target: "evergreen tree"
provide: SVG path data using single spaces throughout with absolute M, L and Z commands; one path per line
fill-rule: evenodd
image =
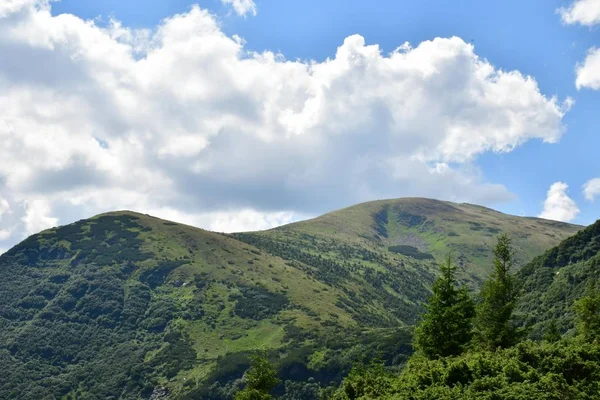
M 491 276 L 483 285 L 481 291 L 481 302 L 477 308 L 476 329 L 481 344 L 488 349 L 495 349 L 499 347 L 509 347 L 518 341 L 518 332 L 512 320 L 513 312 L 516 305 L 517 293 L 514 278 L 510 271 L 513 264 L 513 252 L 510 237 L 506 234 L 502 234 L 498 238 L 494 251 L 494 269 Z
M 437 278 L 433 285 L 432 294 L 426 306 L 427 311 L 416 330 L 415 337 L 415 347 L 429 358 L 436 358 L 460 354 L 471 339 L 472 335 L 472 323 L 474 315 L 474 305 L 466 287 L 457 288 L 455 275 L 456 267 L 450 254 L 440 266 L 441 276 Z
M 579 334 L 584 337 L 586 341 L 594 342 L 600 340 L 600 292 L 597 287 L 595 280 L 590 280 L 586 289 L 585 295 L 574 303 L 573 307 L 576 313 L 577 329 Z
M 279 382 L 275 368 L 266 358 L 257 355 L 252 358 L 252 363 L 250 368 L 245 374 L 244 378 L 246 382 L 246 387 L 235 395 L 235 400 L 267 400 L 272 399 L 270 392 Z

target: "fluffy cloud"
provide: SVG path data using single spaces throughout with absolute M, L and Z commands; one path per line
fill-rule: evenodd
M 198 7 L 167 19 L 152 31 L 132 30 L 113 20 L 106 28 L 70 15 L 52 16 L 49 2 L 30 0 L 12 0 L 0 6 L 0 186 L 0 191 L 13 211 L 9 228 L 22 235 L 113 209 L 131 209 L 217 230 L 261 229 L 365 200 L 405 196 L 424 196 L 488 204 L 509 200 L 513 195 L 502 185 L 486 182 L 475 162 L 484 152 L 507 152 L 531 139 L 555 143 L 565 131 L 561 121 L 572 102 L 542 95 L 534 79 L 515 71 L 501 71 L 475 54 L 473 46 L 456 37 L 436 38 L 413 47 L 406 43 L 388 55 L 356 34 L 345 39 L 333 57 L 322 62 L 286 60 L 282 54 L 247 52 L 241 39 L 223 34 L 212 14 Z M 9 229 L 2 219 L 0 229 Z
M 25 204 L 26 210 L 22 220 L 24 224 L 25 231 L 25 235 L 30 235 L 55 226 L 58 224 L 58 218 L 49 216 L 51 211 L 50 206 L 46 200 L 41 199 L 37 199 L 32 201 L 26 201 Z
M 562 182 L 557 182 L 552 184 L 547 193 L 547 197 L 545 201 L 543 210 L 539 216 L 541 218 L 565 222 L 569 222 L 575 219 L 580 211 L 576 204 L 567 194 L 568 185 Z
M 10 212 L 10 207 L 9 202 L 5 199 L 1 197 L 0 198 L 0 218 L 2 218 L 2 217 L 5 213 Z
M 583 192 L 586 199 L 586 200 L 591 201 L 595 201 L 596 197 L 600 196 L 600 178 L 595 178 L 586 182 L 583 187 Z
M 588 88 L 598 90 L 600 90 L 600 49 L 596 48 L 591 48 L 588 52 L 587 56 L 583 63 L 578 65 L 576 68 L 576 85 L 578 89 L 583 88 Z
M 563 22 L 567 24 L 579 24 L 587 26 L 592 26 L 600 23 L 600 0 L 575 0 L 573 4 L 567 8 L 561 8 L 557 11 L 561 14 Z M 586 59 L 581 63 L 576 66 L 576 86 L 578 89 L 585 88 L 600 90 L 600 49 L 596 48 L 591 48 L 588 52 Z
M 560 8 L 558 11 L 560 14 L 564 23 L 569 24 L 579 24 L 587 26 L 591 26 L 600 23 L 600 0 L 575 0 L 568 8 Z
M 227 4 L 231 5 L 236 13 L 241 16 L 245 16 L 249 13 L 255 16 L 257 13 L 256 5 L 253 0 L 221 0 L 223 4 Z

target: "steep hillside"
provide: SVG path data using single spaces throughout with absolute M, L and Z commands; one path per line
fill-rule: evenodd
M 600 279 L 600 221 L 597 222 L 564 241 L 544 254 L 538 257 L 520 271 L 518 276 L 522 283 L 522 297 L 520 302 L 519 311 L 523 316 L 527 324 L 532 326 L 532 336 L 540 336 L 551 320 L 555 320 L 560 330 L 567 331 L 573 327 L 573 314 L 572 305 L 574 301 L 583 295 L 587 284 L 591 279 Z
M 227 398 L 237 386 L 251 350 L 262 349 L 276 362 L 283 380 L 305 380 L 311 376 L 324 383 L 338 381 L 360 358 L 380 356 L 389 363 L 399 363 L 409 352 L 407 327 L 415 321 L 435 273 L 435 261 L 449 249 L 455 249 L 462 264 L 463 279 L 475 285 L 489 272 L 490 244 L 502 229 L 518 237 L 518 260 L 525 261 L 580 229 L 576 226 L 508 216 L 485 208 L 420 199 L 406 199 L 363 204 L 303 222 L 264 232 L 223 235 L 130 212 L 109 213 L 32 236 L 0 257 L 0 368 L 5 375 L 0 382 L 0 399 L 147 398 L 165 393 L 171 398 Z
M 282 257 L 321 281 L 343 289 L 350 298 L 339 306 L 349 310 L 359 310 L 364 323 L 383 326 L 405 323 L 412 324 L 417 320 L 421 302 L 425 300 L 437 269 L 437 261 L 453 250 L 461 269 L 459 275 L 462 281 L 476 289 L 491 271 L 493 258 L 491 248 L 500 232 L 507 232 L 514 241 L 516 266 L 520 267 L 555 244 L 577 232 L 583 227 L 547 220 L 512 216 L 479 206 L 418 198 L 403 199 L 368 202 L 330 213 L 312 220 L 301 222 L 262 232 L 234 234 L 236 238 L 253 245 L 268 253 Z

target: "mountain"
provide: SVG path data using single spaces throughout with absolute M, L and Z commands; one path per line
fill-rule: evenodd
M 557 327 L 564 332 L 573 328 L 573 320 L 574 314 L 572 308 L 574 301 L 583 296 L 587 283 L 600 278 L 600 220 L 589 226 L 538 257 L 518 272 L 518 277 L 522 284 L 522 296 L 520 301 L 519 312 L 525 320 L 526 325 L 531 326 L 533 337 L 540 337 L 553 319 L 556 323 Z
M 507 215 L 478 206 L 423 199 L 404 199 L 364 203 L 311 220 L 261 232 L 224 235 L 131 212 L 109 213 L 33 235 L 0 257 L 0 369 L 5 373 L 0 385 L 0 398 L 51 399 L 161 398 L 166 392 L 170 398 L 227 398 L 237 387 L 251 351 L 262 348 L 275 361 L 284 380 L 305 380 L 312 376 L 320 382 L 338 382 L 354 362 L 377 356 L 397 364 L 410 354 L 408 327 L 415 322 L 436 272 L 436 260 L 453 249 L 461 265 L 462 279 L 474 287 L 491 271 L 491 246 L 497 233 L 505 231 L 515 237 L 517 260 L 521 265 L 582 228 L 573 225 Z

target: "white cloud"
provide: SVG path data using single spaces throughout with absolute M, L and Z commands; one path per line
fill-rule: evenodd
M 50 206 L 47 201 L 40 199 L 26 202 L 26 208 L 25 215 L 21 218 L 25 226 L 25 236 L 27 236 L 58 225 L 58 219 L 49 215 L 51 212 Z
M 583 88 L 588 88 L 598 90 L 600 90 L 600 48 L 593 48 L 588 51 L 587 56 L 583 63 L 578 65 L 576 68 L 576 85 L 578 89 Z
M 567 24 L 579 24 L 587 26 L 592 26 L 600 23 L 600 0 L 576 0 L 567 8 L 561 8 L 557 10 L 561 15 L 563 22 Z M 576 67 L 576 85 L 577 89 L 586 88 L 600 90 L 600 49 L 596 48 L 590 48 L 583 63 L 579 63 Z
M 586 200 L 591 201 L 595 201 L 596 197 L 600 196 L 600 178 L 595 178 L 586 182 L 583 187 L 583 192 L 586 199 Z
M 10 230 L 6 229 L 0 229 L 0 241 L 3 241 L 8 239 L 11 237 L 12 233 Z
M 201 226 L 212 231 L 229 233 L 256 230 L 264 230 L 296 221 L 300 219 L 305 219 L 309 216 L 303 215 L 297 215 L 292 212 L 260 212 L 250 209 L 201 213 L 188 213 L 166 206 L 167 207 L 141 209 L 138 211 L 152 215 L 160 215 L 161 218 L 193 226 Z
M 257 14 L 257 10 L 256 5 L 253 0 L 221 0 L 223 4 L 227 4 L 231 5 L 236 13 L 241 16 L 245 16 L 249 13 L 255 16 Z
M 503 185 L 487 182 L 475 162 L 485 152 L 507 152 L 531 139 L 555 143 L 565 131 L 561 119 L 573 102 L 542 95 L 534 79 L 515 71 L 502 71 L 477 56 L 473 47 L 458 37 L 433 39 L 414 46 L 406 43 L 387 56 L 356 34 L 345 39 L 333 57 L 322 62 L 286 60 L 282 54 L 248 52 L 241 38 L 224 35 L 212 14 L 197 7 L 167 19 L 152 31 L 132 30 L 113 20 L 106 29 L 71 15 L 52 16 L 47 3 L 33 0 L 12 0 L 10 8 L 3 2 L 0 11 L 0 189 L 12 212 L 10 220 L 0 222 L 0 228 L 19 233 L 11 238 L 114 209 L 132 209 L 217 230 L 261 229 L 365 200 L 406 196 L 423 196 L 490 204 L 513 198 Z
M 10 212 L 10 207 L 9 202 L 5 199 L 1 197 L 0 198 L 0 219 L 5 213 Z
M 600 23 L 600 0 L 576 0 L 568 7 L 558 9 L 564 23 L 569 24 L 579 24 L 587 26 L 592 26 Z
M 48 0 L 3 0 L 0 3 L 0 18 L 5 17 L 18 12 L 24 9 L 39 8 L 43 8 L 47 9 L 49 7 Z
M 567 194 L 568 185 L 562 182 L 557 182 L 552 184 L 547 193 L 547 197 L 545 201 L 543 210 L 539 216 L 541 218 L 565 222 L 569 222 L 575 219 L 580 211 L 576 204 Z
M 219 232 L 236 232 L 254 230 L 263 230 L 289 223 L 294 220 L 294 214 L 291 212 L 279 212 L 266 214 L 257 212 L 253 210 L 242 210 L 232 213 L 222 212 L 216 213 L 212 218 L 210 229 Z

